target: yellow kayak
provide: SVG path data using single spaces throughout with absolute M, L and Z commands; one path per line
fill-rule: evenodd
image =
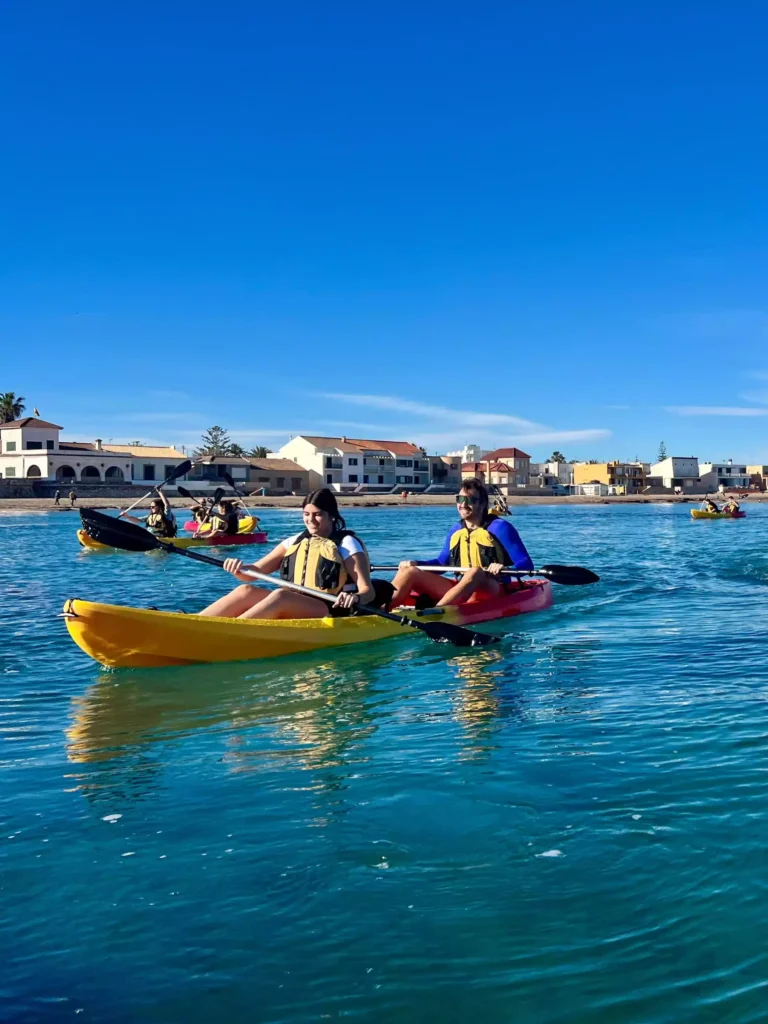
M 227 547 L 254 544 L 263 544 L 267 542 L 267 533 L 262 531 L 254 532 L 255 520 L 250 517 L 245 517 L 240 521 L 238 534 L 212 540 L 206 535 L 205 528 L 203 533 L 188 537 L 162 538 L 164 542 L 171 544 L 175 547 L 187 549 L 201 547 Z M 84 530 L 80 529 L 76 532 L 80 545 L 91 550 L 116 550 L 91 538 Z M 208 531 L 211 528 L 205 524 Z
M 414 631 L 389 620 L 366 615 L 348 617 L 286 620 L 269 620 L 218 618 L 142 609 L 70 599 L 64 605 L 63 613 L 70 636 L 85 653 L 107 668 L 149 667 L 262 659 L 351 644 L 365 643 Z M 438 621 L 468 626 L 544 609 L 552 604 L 551 585 L 547 580 L 528 581 L 523 588 L 492 599 L 469 601 L 465 605 L 447 607 Z M 409 609 L 410 615 L 434 621 L 434 611 L 423 613 Z
M 714 520 L 723 519 L 737 519 L 746 517 L 746 512 L 740 510 L 732 513 L 726 512 L 721 512 L 715 513 L 693 508 L 690 515 L 695 519 L 710 519 Z

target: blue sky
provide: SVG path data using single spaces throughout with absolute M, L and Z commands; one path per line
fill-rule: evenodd
M 516 444 L 543 459 L 556 447 L 570 458 L 653 458 L 662 438 L 672 452 L 710 458 L 768 460 L 768 205 L 765 201 L 768 6 L 755 3 L 442 3 L 168 3 L 29 0 L 4 7 L 0 37 L 0 105 L 4 142 L 0 171 L 0 389 L 20 393 L 73 436 L 192 444 L 210 423 L 223 424 L 240 443 L 276 446 L 298 432 L 405 438 L 439 452 L 463 443 Z

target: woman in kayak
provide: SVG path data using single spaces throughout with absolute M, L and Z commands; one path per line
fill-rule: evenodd
M 226 559 L 223 568 L 245 582 L 242 585 L 201 611 L 199 615 L 263 619 L 317 618 L 350 614 L 356 606 L 370 604 L 375 598 L 375 592 L 370 576 L 370 564 L 364 545 L 347 527 L 339 512 L 335 496 L 330 490 L 323 488 L 308 494 L 303 503 L 304 529 L 284 540 L 268 554 L 253 564 L 247 565 L 237 558 Z M 325 601 L 285 589 L 269 590 L 249 584 L 243 570 L 251 569 L 268 574 L 278 569 L 282 578 L 334 596 L 336 600 L 330 605 Z
M 733 495 L 728 500 L 723 506 L 721 511 L 725 513 L 732 514 L 740 510 L 740 506 Z
M 158 487 L 158 497 L 153 499 L 150 504 L 150 513 L 144 517 L 122 516 L 127 520 L 138 525 L 144 525 L 155 536 L 162 538 L 174 538 L 177 533 L 177 526 L 173 511 L 163 491 Z
M 702 503 L 701 510 L 712 513 L 719 513 L 720 510 L 716 503 L 710 499 L 706 498 Z
M 438 557 L 420 562 L 408 560 L 401 562 L 393 583 L 395 590 L 391 606 L 396 607 L 408 599 L 412 591 L 436 602 L 438 606 L 461 603 L 477 592 L 490 596 L 497 596 L 505 585 L 497 579 L 504 566 L 525 570 L 534 568 L 527 551 L 515 528 L 508 522 L 488 510 L 489 499 L 486 487 L 477 479 L 466 479 L 456 497 L 459 521 L 448 533 L 443 548 Z M 449 572 L 451 566 L 468 567 L 470 571 L 463 573 L 458 581 L 421 570 L 418 566 L 441 565 Z

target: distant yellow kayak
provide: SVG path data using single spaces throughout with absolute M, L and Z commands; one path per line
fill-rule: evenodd
M 693 508 L 690 515 L 695 519 L 711 519 L 715 520 L 722 519 L 737 519 L 746 517 L 746 512 L 741 510 L 732 513 L 724 512 L 715 513 Z

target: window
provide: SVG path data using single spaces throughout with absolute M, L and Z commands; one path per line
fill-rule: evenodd
M 350 474 L 349 477 L 349 482 L 353 483 L 357 483 L 358 481 L 358 475 L 356 474 Z
M 15 467 L 7 467 L 5 473 L 6 477 L 15 477 L 16 475 L 16 471 Z
M 381 467 L 385 466 L 386 460 L 383 458 L 379 458 L 378 462 L 380 467 Z
M 421 483 L 421 479 L 417 474 L 414 478 L 414 482 L 415 484 L 419 484 Z
M 291 478 L 291 489 L 296 491 L 301 490 L 302 486 L 302 482 L 300 478 Z
M 52 440 L 47 440 L 46 442 L 46 446 L 47 450 L 53 450 L 54 448 L 54 441 Z
M 6 452 L 12 452 L 16 451 L 17 445 L 18 444 L 14 441 L 10 442 L 6 442 Z
M 155 479 L 155 464 L 143 464 L 143 479 L 151 481 Z
M 40 441 L 29 441 L 26 446 L 27 450 L 42 450 L 44 444 Z
M 260 476 L 257 481 L 261 484 L 269 484 L 270 482 L 270 477 L 266 476 Z
M 164 470 L 164 477 L 166 481 L 172 476 L 176 466 L 170 465 L 165 465 Z
M 383 475 L 378 475 L 378 484 L 380 484 L 380 485 L 384 483 L 384 479 Z
M 397 459 L 396 462 L 396 466 L 403 468 L 412 468 L 413 464 L 413 460 Z
M 364 484 L 368 484 L 369 482 L 369 476 L 364 474 L 363 481 Z
M 409 484 L 413 483 L 413 477 L 410 475 L 402 475 L 396 477 L 396 482 L 399 484 Z
M 331 484 L 333 483 L 333 479 L 332 474 L 330 474 L 330 473 L 326 475 L 326 482 L 327 484 Z
M 276 486 L 279 488 L 284 488 L 285 486 L 285 478 L 280 478 L 279 476 L 276 480 Z
M 353 465 L 357 466 L 358 464 L 358 458 L 356 457 L 349 457 L 348 461 L 350 466 Z

